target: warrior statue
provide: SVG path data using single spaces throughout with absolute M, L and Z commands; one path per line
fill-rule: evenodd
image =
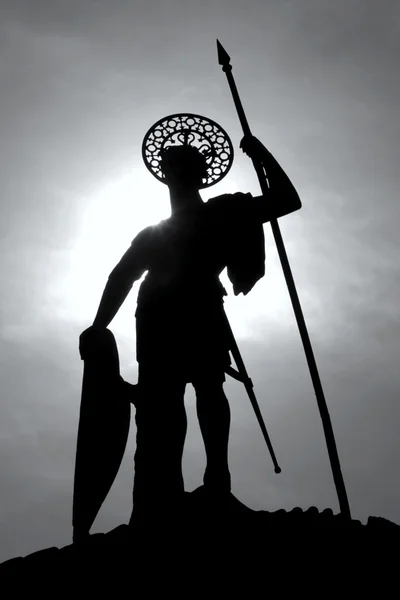
M 182 458 L 187 426 L 184 398 L 186 384 L 191 383 L 195 389 L 197 413 L 206 453 L 207 462 L 201 492 L 213 499 L 228 499 L 231 494 L 231 477 L 228 464 L 228 444 L 230 424 L 230 407 L 224 391 L 225 374 L 232 372 L 230 334 L 223 306 L 225 290 L 218 277 L 226 267 L 235 295 L 248 293 L 264 274 L 265 257 L 263 223 L 298 210 L 302 206 L 298 194 L 287 176 L 268 150 L 252 135 L 243 136 L 241 147 L 245 153 L 262 164 L 269 181 L 271 194 L 254 197 L 248 193 L 223 194 L 204 202 L 199 191 L 218 182 L 228 173 L 233 161 L 233 147 L 227 133 L 211 119 L 192 114 L 177 114 L 161 119 L 146 134 L 142 147 L 144 162 L 155 177 L 169 187 L 171 216 L 155 225 L 148 226 L 139 233 L 109 276 L 93 325 L 82 334 L 80 340 L 81 357 L 93 365 L 88 386 L 105 377 L 107 347 L 112 360 L 120 397 L 104 400 L 104 432 L 116 405 L 120 406 L 119 433 L 96 442 L 104 453 L 111 453 L 114 440 L 119 448 L 108 480 L 113 481 L 124 451 L 130 416 L 122 400 L 123 381 L 119 376 L 118 356 L 111 332 L 107 329 L 135 282 L 147 273 L 140 287 L 136 313 L 136 356 L 138 363 L 138 386 L 126 386 L 134 392 L 137 428 L 132 524 L 153 522 L 155 515 L 174 520 L 181 507 L 184 497 Z M 78 503 L 88 472 L 81 469 L 80 484 L 75 481 L 74 516 L 75 539 L 87 534 L 94 518 L 80 518 Z M 87 447 L 90 425 L 83 425 L 84 395 L 93 393 L 83 391 L 80 428 L 85 428 L 86 441 L 81 440 L 81 448 Z M 98 383 L 97 396 L 104 395 L 104 385 Z M 79 448 L 78 438 L 77 477 Z

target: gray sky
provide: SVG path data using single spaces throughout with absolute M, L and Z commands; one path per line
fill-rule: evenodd
M 281 228 L 308 326 L 334 427 L 353 516 L 364 521 L 370 515 L 380 515 L 400 523 L 400 487 L 398 478 L 400 315 L 399 204 L 396 191 L 400 142 L 398 112 L 400 98 L 398 77 L 400 7 L 394 0 L 204 0 L 200 2 L 148 0 L 5 0 L 1 1 L 0 51 L 0 136 L 2 201 L 0 207 L 1 316 L 0 497 L 0 560 L 50 546 L 70 543 L 73 473 L 82 371 L 77 338 L 93 319 L 108 274 L 141 227 L 168 216 L 168 189 L 151 177 L 141 160 L 141 142 L 151 123 L 173 112 L 196 112 L 218 121 L 230 134 L 237 150 L 241 134 L 226 80 L 217 63 L 215 40 L 218 36 L 232 57 L 235 76 L 252 129 L 290 175 L 303 201 L 303 210 L 281 220 Z M 242 386 L 234 381 L 226 384 L 232 407 L 231 465 L 234 493 L 252 508 L 271 510 L 313 506 L 338 508 L 312 385 L 272 236 L 267 225 L 267 274 L 247 298 L 228 297 L 225 306 L 261 405 L 283 472 L 275 475 L 260 431 Z M 135 427 L 118 479 L 92 530 L 102 532 L 128 520 L 130 514 Z M 117 337 L 124 378 L 136 382 L 134 313 L 137 285 L 110 327 Z M 189 431 L 184 460 L 187 490 L 200 486 L 205 456 L 195 418 L 192 389 L 188 386 Z M 224 181 L 203 193 L 203 198 L 239 190 L 260 193 L 249 159 L 238 150 L 234 167 Z

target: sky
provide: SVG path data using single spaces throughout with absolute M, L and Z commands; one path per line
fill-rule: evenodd
M 0 233 L 1 294 L 0 349 L 0 560 L 70 543 L 74 463 L 83 366 L 78 353 L 78 336 L 93 320 L 107 277 L 140 229 L 169 215 L 168 190 L 146 170 L 141 158 L 142 138 L 153 123 L 174 112 L 192 112 L 210 117 L 228 131 L 236 151 L 235 163 L 225 180 L 201 193 L 204 199 L 234 191 L 261 193 L 250 161 L 239 149 L 241 131 L 226 79 L 217 62 L 215 39 L 219 38 L 229 54 L 252 132 L 266 145 L 287 172 L 302 199 L 303 209 L 279 221 L 314 351 L 334 429 L 353 517 L 365 522 L 371 514 L 400 523 L 399 439 L 400 277 L 400 207 L 397 194 L 400 143 L 398 66 L 400 39 L 400 5 L 394 0 L 204 0 L 197 2 L 178 0 L 1 0 L 0 5 L 0 170 L 1 174 Z M 273 237 L 266 224 L 266 275 L 248 296 L 235 298 L 224 273 L 222 279 L 228 290 L 226 310 L 261 407 L 283 473 L 275 475 L 260 429 L 242 385 L 230 379 L 225 386 L 232 410 L 230 461 L 234 494 L 253 509 L 338 508 L 315 395 Z M 130 519 L 135 431 L 133 423 L 123 465 L 91 531 L 107 531 Z M 134 315 L 138 283 L 110 326 L 117 340 L 124 379 L 137 382 Z M 193 387 L 188 386 L 186 397 L 189 427 L 183 465 L 187 491 L 201 485 L 205 456 L 196 420 Z

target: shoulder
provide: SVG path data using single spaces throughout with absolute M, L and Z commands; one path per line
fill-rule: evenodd
M 217 216 L 221 215 L 226 219 L 238 219 L 245 218 L 251 214 L 252 214 L 255 208 L 255 200 L 251 193 L 236 192 L 236 193 L 225 194 L 209 199 L 207 203 L 210 212 Z
M 157 234 L 158 230 L 158 225 L 150 225 L 141 230 L 134 238 L 131 243 L 131 246 L 145 246 L 149 245 Z

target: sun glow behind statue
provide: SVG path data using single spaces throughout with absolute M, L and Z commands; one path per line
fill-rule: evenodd
M 157 223 L 170 215 L 169 189 L 150 176 L 145 167 L 141 164 L 128 171 L 122 172 L 100 188 L 81 200 L 83 207 L 77 227 L 77 233 L 70 250 L 69 271 L 63 274 L 61 281 L 54 282 L 52 296 L 57 299 L 57 312 L 60 317 L 86 327 L 92 322 L 96 312 L 109 274 L 138 232 L 146 226 Z M 235 334 L 239 338 L 264 338 L 265 328 L 259 326 L 263 322 L 284 321 L 290 312 L 287 292 L 267 225 L 266 230 L 266 275 L 247 296 L 234 297 L 231 285 L 224 270 L 220 278 L 228 293 L 224 303 Z M 113 331 L 125 337 L 134 334 L 134 315 L 136 297 L 140 283 L 136 281 L 131 293 L 110 326 Z M 249 184 L 242 175 L 239 168 L 236 178 L 231 174 L 216 187 L 202 192 L 203 201 L 220 194 L 248 190 Z

